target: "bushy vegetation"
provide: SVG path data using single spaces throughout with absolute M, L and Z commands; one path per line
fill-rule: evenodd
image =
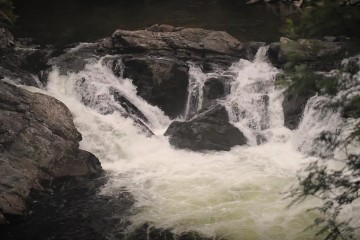
M 322 74 L 316 73 L 312 70 L 308 68 L 306 64 L 293 65 L 290 63 L 285 65 L 283 70 L 283 74 L 278 75 L 276 79 L 276 85 L 286 87 L 288 94 L 295 95 L 308 95 L 309 93 L 316 94 L 314 93 L 323 94 L 336 95 L 337 91 L 337 76 L 327 76 Z
M 0 24 L 5 24 L 9 26 L 12 26 L 14 23 L 17 17 L 14 13 L 13 10 L 13 4 L 11 0 L 0 0 Z
M 314 197 L 321 200 L 322 205 L 308 211 L 318 211 L 318 217 L 309 228 L 315 227 L 319 230 L 315 239 L 336 240 L 351 240 L 359 238 L 359 227 L 345 213 L 346 209 L 355 202 L 360 202 L 360 90 L 359 82 L 360 78 L 360 57 L 355 57 L 344 63 L 339 70 L 327 75 L 315 73 L 305 64 L 290 62 L 284 66 L 284 74 L 278 77 L 277 84 L 286 85 L 288 94 L 306 95 L 310 92 L 328 96 L 329 100 L 327 108 L 342 112 L 347 133 L 343 131 L 336 134 L 328 132 L 323 132 L 318 136 L 317 143 L 328 148 L 327 154 L 319 154 L 319 160 L 311 163 L 299 173 L 298 184 L 290 191 L 290 195 L 293 200 L 292 204 L 301 202 L 309 197 Z M 307 1 L 300 14 L 287 19 L 282 32 L 291 39 L 309 38 L 322 38 L 326 36 L 346 36 L 355 39 L 360 39 L 360 8 L 352 6 L 340 6 L 336 0 L 319 0 L 315 1 Z M 360 219 L 360 212 L 353 212 L 353 216 Z M 337 168 L 331 167 L 335 162 Z M 330 154 L 336 152 L 337 154 Z
M 347 218 L 344 214 L 344 210 L 351 204 L 360 200 L 360 151 L 358 151 L 360 147 L 360 103 L 359 74 L 360 57 L 351 58 L 351 59 L 342 66 L 340 70 L 332 73 L 330 77 L 324 77 L 314 74 L 303 66 L 295 67 L 295 72 L 290 73 L 292 79 L 289 90 L 297 92 L 305 91 L 311 89 L 317 90 L 321 94 L 329 95 L 330 100 L 327 107 L 332 108 L 336 111 L 341 111 L 347 126 L 347 134 L 339 132 L 339 135 L 328 132 L 323 132 L 317 139 L 318 143 L 327 146 L 330 153 L 337 151 L 342 154 L 320 154 L 319 159 L 308 166 L 300 173 L 298 185 L 291 190 L 290 195 L 293 199 L 293 203 L 301 202 L 310 196 L 315 197 L 322 200 L 322 205 L 316 208 L 310 210 L 318 210 L 319 216 L 310 227 L 319 227 L 318 238 L 324 235 L 326 240 L 349 239 L 357 239 L 356 232 L 359 226 L 355 226 L 351 223 L 352 219 Z M 339 167 L 336 168 L 330 167 L 329 162 L 336 163 Z M 355 217 L 360 217 L 360 212 L 353 212 Z
M 283 29 L 283 34 L 288 37 L 294 39 L 302 38 L 321 37 L 325 35 L 336 36 L 343 36 L 360 38 L 360 33 L 359 29 L 360 21 L 360 9 L 359 7 L 344 5 L 340 5 L 338 0 L 314 0 L 312 1 L 306 1 L 299 14 L 288 18 L 285 23 Z

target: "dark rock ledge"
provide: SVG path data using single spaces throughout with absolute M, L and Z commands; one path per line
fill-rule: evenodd
M 76 129 L 74 125 L 71 113 L 63 103 L 51 97 L 37 93 L 32 93 L 2 81 L 0 81 L 0 224 L 24 215 L 27 208 L 26 202 L 29 195 L 32 190 L 42 190 L 41 181 L 46 180 L 63 177 L 74 177 L 94 175 L 101 172 L 101 166 L 99 160 L 92 154 L 83 150 L 79 149 L 79 142 L 81 139 L 81 135 Z
M 243 133 L 229 122 L 228 114 L 224 106 L 218 105 L 209 110 L 205 109 L 197 116 L 189 121 L 181 122 L 173 121 L 165 133 L 170 139 L 170 143 L 177 148 L 188 149 L 196 151 L 211 150 L 224 151 L 228 151 L 233 147 L 237 145 L 246 145 L 247 140 Z

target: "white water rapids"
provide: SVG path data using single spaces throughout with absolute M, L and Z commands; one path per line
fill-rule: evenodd
M 83 71 L 62 76 L 56 69 L 49 74 L 49 82 L 46 88 L 48 93 L 65 103 L 73 114 L 75 123 L 83 137 L 81 148 L 94 153 L 100 160 L 104 169 L 111 172 L 111 178 L 101 194 L 112 195 L 127 190 L 136 200 L 129 231 L 146 223 L 157 228 L 170 229 L 175 233 L 195 231 L 214 239 L 243 240 L 291 240 L 313 239 L 315 230 L 303 231 L 316 217 L 314 213 L 305 211 L 318 203 L 313 199 L 287 209 L 290 199 L 284 199 L 286 191 L 296 182 L 296 172 L 312 160 L 297 150 L 318 126 L 300 127 L 301 132 L 288 130 L 283 126 L 282 93 L 274 88 L 274 80 L 278 70 L 267 63 L 263 53 L 259 52 L 254 61 L 241 60 L 224 72 L 202 73 L 200 69 L 192 68 L 191 78 L 200 84 L 208 78 L 214 76 L 226 76 L 231 78 L 231 93 L 220 101 L 228 109 L 231 122 L 242 131 L 249 140 L 249 146 L 235 147 L 230 152 L 212 152 L 200 153 L 174 149 L 162 135 L 171 121 L 156 107 L 150 105 L 136 95 L 136 88 L 129 79 L 117 78 L 102 60 L 89 63 Z M 149 120 L 148 126 L 156 135 L 150 138 L 146 137 L 133 123 L 132 118 L 125 118 L 119 111 L 106 115 L 99 114 L 99 107 L 114 106 L 121 110 L 111 96 L 104 96 L 111 86 L 129 99 Z M 78 81 L 84 77 L 89 83 L 86 92 L 79 92 Z M 93 100 L 91 107 L 85 107 L 81 100 L 84 95 Z M 259 135 L 267 139 L 267 142 L 260 145 L 255 144 Z M 336 125 L 340 119 L 332 119 Z M 201 92 L 196 95 L 202 96 Z

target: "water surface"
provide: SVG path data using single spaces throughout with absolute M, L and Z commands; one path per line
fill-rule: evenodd
M 280 35 L 281 21 L 281 15 L 288 11 L 287 7 L 262 4 L 250 6 L 246 5 L 245 1 L 233 0 L 118 0 L 44 0 L 29 1 L 25 0 L 15 0 L 16 12 L 19 17 L 16 28 L 16 34 L 20 37 L 33 37 L 44 43 L 49 43 L 59 45 L 75 42 L 94 41 L 103 37 L 109 36 L 118 28 L 134 30 L 145 28 L 154 24 L 167 24 L 186 27 L 198 27 L 226 31 L 243 41 L 253 40 L 260 41 L 277 41 Z

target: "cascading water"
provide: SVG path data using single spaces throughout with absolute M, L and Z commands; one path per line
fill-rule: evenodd
M 136 95 L 136 88 L 132 85 L 131 80 L 116 77 L 108 67 L 104 58 L 90 63 L 81 72 L 62 75 L 55 69 L 49 76 L 48 93 L 64 102 L 73 113 L 75 124 L 84 137 L 80 147 L 91 152 L 101 160 L 103 168 L 112 174 L 102 194 L 111 196 L 123 191 L 129 192 L 136 199 L 133 214 L 128 220 L 132 222 L 128 232 L 146 223 L 159 229 L 169 229 L 176 234 L 193 231 L 214 239 L 300 239 L 312 239 L 314 232 L 303 230 L 314 221 L 315 215 L 305 211 L 316 204 L 316 200 L 310 200 L 286 210 L 289 199 L 284 199 L 284 194 L 296 180 L 296 172 L 311 160 L 296 150 L 297 146 L 292 139 L 293 132 L 283 127 L 283 119 L 281 105 L 281 93 L 274 88 L 274 78 L 278 71 L 263 59 L 265 49 L 261 49 L 254 61 L 241 60 L 230 67 L 229 71 L 205 74 L 195 67 L 191 68 L 193 72 L 192 77 L 200 76 L 194 87 L 201 91 L 202 84 L 211 74 L 232 77 L 230 95 L 218 101 L 227 107 L 231 121 L 251 140 L 249 146 L 235 147 L 230 152 L 214 152 L 200 153 L 174 149 L 161 134 L 171 121 L 157 108 L 150 105 Z M 149 138 L 140 132 L 133 118 L 125 116 L 122 106 L 118 104 L 110 89 L 114 89 L 124 96 L 143 113 L 147 121 L 146 125 L 155 133 L 161 133 Z M 201 104 L 201 93 L 192 98 L 190 94 L 187 112 L 200 108 Z M 256 144 L 259 134 L 268 140 L 260 146 Z M 87 82 L 84 88 L 81 82 Z M 116 110 L 108 112 L 109 108 Z

